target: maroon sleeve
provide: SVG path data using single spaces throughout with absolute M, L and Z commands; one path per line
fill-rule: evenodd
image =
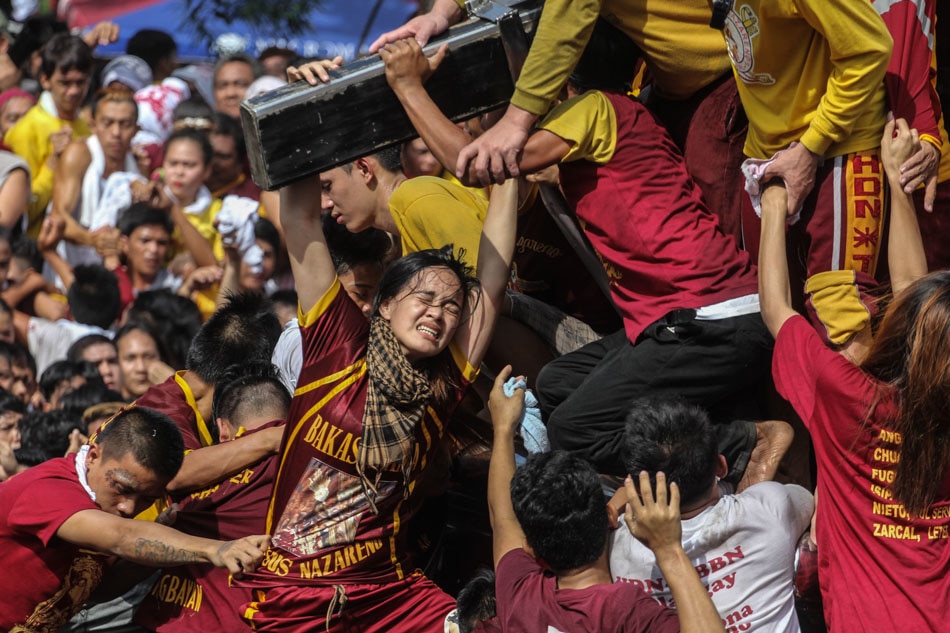
M 511 619 L 512 611 L 518 610 L 517 599 L 521 585 L 527 577 L 542 574 L 542 570 L 536 560 L 529 555 L 522 549 L 513 549 L 504 555 L 497 565 L 496 574 L 496 602 L 499 621 L 503 623 L 507 622 Z
M 310 367 L 329 354 L 341 348 L 351 348 L 355 342 L 359 343 L 356 347 L 364 346 L 368 336 L 369 322 L 343 289 L 338 279 L 333 284 L 324 296 L 306 313 L 301 312 L 298 317 L 302 336 L 303 367 Z
M 881 15 L 894 41 L 892 53 L 885 78 L 885 84 L 890 107 L 896 118 L 903 118 L 922 135 L 930 135 L 939 145 L 940 137 L 938 126 L 941 106 L 934 84 L 936 69 L 932 66 L 935 23 L 936 0 L 901 0 L 888 2 L 872 2 Z

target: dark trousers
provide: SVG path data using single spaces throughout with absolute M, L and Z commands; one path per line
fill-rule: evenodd
M 546 365 L 538 377 L 537 392 L 552 448 L 578 452 L 590 460 L 601 473 L 626 475 L 623 457 L 623 433 L 628 406 L 635 399 L 646 396 L 677 396 L 706 408 L 719 429 L 719 446 L 731 468 L 727 480 L 738 482 L 756 442 L 753 422 L 737 421 L 741 418 L 755 419 L 760 385 L 769 376 L 772 338 L 758 313 L 719 320 L 697 320 L 693 310 L 679 310 L 654 323 L 632 345 L 621 331 L 589 344 Z

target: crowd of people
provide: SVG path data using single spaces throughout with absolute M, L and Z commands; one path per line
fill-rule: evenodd
M 459 123 L 446 118 L 425 87 L 451 50 L 425 44 L 467 16 L 461 2 L 436 0 L 429 10 L 369 46 L 418 137 L 267 192 L 252 181 L 239 105 L 289 82 L 332 83 L 342 59 L 300 59 L 291 49 L 222 54 L 213 66 L 179 65 L 173 35 L 156 29 L 135 33 L 123 56 L 101 61 L 94 49 L 118 36 L 110 22 L 77 36 L 48 16 L 0 23 L 0 547 L 10 572 L 0 578 L 0 629 L 20 632 L 220 630 L 504 633 L 941 630 L 950 602 L 950 261 L 943 227 L 950 209 L 950 148 L 936 85 L 936 0 L 831 3 L 820 0 L 546 1 L 508 107 Z

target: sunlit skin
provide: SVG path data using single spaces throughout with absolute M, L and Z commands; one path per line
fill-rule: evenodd
M 31 100 L 26 97 L 13 97 L 6 102 L 0 110 L 0 135 L 5 135 L 7 131 L 13 127 L 26 113 L 33 105 Z
M 106 386 L 111 389 L 121 391 L 122 382 L 117 350 L 112 344 L 103 342 L 90 345 L 84 349 L 81 358 L 95 365 Z
M 117 163 L 121 164 L 131 147 L 132 139 L 138 130 L 137 119 L 137 109 L 134 103 L 124 102 L 111 102 L 103 101 L 99 105 L 93 121 L 93 131 L 101 144 L 106 157 Z
M 5 443 L 13 449 L 17 449 L 21 447 L 21 436 L 19 428 L 19 423 L 23 415 L 13 411 L 0 412 L 0 443 Z
M 372 190 L 357 181 L 363 176 L 358 169 L 354 168 L 348 173 L 342 168 L 338 167 L 320 174 L 322 193 L 321 199 L 322 209 L 325 213 L 331 213 L 333 218 L 339 223 L 344 225 L 350 232 L 360 232 L 373 226 L 373 213 L 376 201 Z
M 163 165 L 166 183 L 171 191 L 182 205 L 187 205 L 194 202 L 201 187 L 210 172 L 210 165 L 205 163 L 200 144 L 192 140 L 183 138 L 175 141 L 166 149 Z
M 43 89 L 50 92 L 60 118 L 67 120 L 72 120 L 78 115 L 80 107 L 88 89 L 90 80 L 90 74 L 75 69 L 64 72 L 57 68 L 49 78 L 41 72 L 40 79 Z
M 96 503 L 102 510 L 111 514 L 127 518 L 132 518 L 150 506 L 164 494 L 165 483 L 154 472 L 143 467 L 129 451 L 117 457 L 103 455 L 103 449 L 97 444 L 92 444 L 86 457 L 87 483 L 96 496 Z
M 240 117 L 240 103 L 244 98 L 248 88 L 255 79 L 253 68 L 243 61 L 232 61 L 222 65 L 214 79 L 214 96 L 216 109 L 236 118 Z
M 266 281 L 273 275 L 276 261 L 276 254 L 272 244 L 264 240 L 256 239 L 256 244 L 263 252 L 263 259 L 261 267 L 261 272 L 255 274 L 245 262 L 241 259 L 239 283 L 242 291 L 250 291 L 259 292 L 263 291 Z
M 452 339 L 461 319 L 464 300 L 463 292 L 457 276 L 447 268 L 433 267 L 423 270 L 396 296 L 381 303 L 379 312 L 382 317 L 388 320 L 403 351 L 410 362 L 414 362 L 437 355 L 447 346 Z
M 152 364 L 160 359 L 158 348 L 154 339 L 148 334 L 140 330 L 131 330 L 117 341 L 118 355 L 123 380 L 122 391 L 122 397 L 128 400 L 140 397 L 148 390 L 151 384 L 148 378 L 148 371 Z
M 124 256 L 133 287 L 139 290 L 146 289 L 156 278 L 160 271 L 165 265 L 171 238 L 164 226 L 158 225 L 143 225 L 136 228 L 127 236 L 121 236 L 119 243 L 120 249 Z

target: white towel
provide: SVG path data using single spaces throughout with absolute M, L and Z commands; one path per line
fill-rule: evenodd
M 234 195 L 228 195 L 223 199 L 221 208 L 216 217 L 217 228 L 222 237 L 223 246 L 236 248 L 252 272 L 257 275 L 262 271 L 263 259 L 263 251 L 256 243 L 254 227 L 257 220 L 259 203 L 251 199 Z
M 745 178 L 745 183 L 744 188 L 749 195 L 756 215 L 761 219 L 761 194 L 763 189 L 761 179 L 769 165 L 786 150 L 781 150 L 775 154 L 769 159 L 759 159 L 747 158 L 740 167 Z M 788 225 L 792 225 L 799 221 L 801 214 L 801 206 L 787 221 Z
M 99 204 L 90 224 L 90 231 L 106 226 L 117 226 L 119 220 L 132 203 L 132 198 L 130 184 L 135 181 L 146 182 L 145 178 L 136 172 L 117 172 L 109 176 L 102 188 L 102 193 Z

